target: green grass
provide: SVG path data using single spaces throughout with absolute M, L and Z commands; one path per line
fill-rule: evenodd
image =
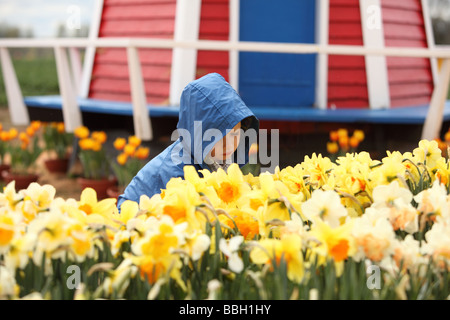
M 46 95 L 59 94 L 59 88 L 56 67 L 55 60 L 52 58 L 38 58 L 34 59 L 13 59 L 13 63 L 18 80 L 23 96 L 40 95 Z M 7 107 L 7 101 L 3 76 L 0 72 L 0 106 Z

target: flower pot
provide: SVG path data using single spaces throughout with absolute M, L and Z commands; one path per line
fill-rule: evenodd
M 114 198 L 118 200 L 119 196 L 123 193 L 123 190 L 117 186 L 112 186 L 107 189 L 107 196 L 110 198 Z
M 34 182 L 38 182 L 39 176 L 36 174 L 19 174 L 8 171 L 2 171 L 2 176 L 4 180 L 7 184 L 11 182 L 11 181 L 15 181 L 15 189 L 17 190 L 26 189 L 29 185 L 30 183 Z
M 61 159 L 58 158 L 54 159 L 48 159 L 44 161 L 45 166 L 47 170 L 51 173 L 66 173 L 68 169 L 69 162 L 69 158 L 63 158 Z
M 0 181 L 4 179 L 3 178 L 2 173 L 5 171 L 10 171 L 10 165 L 6 164 L 0 164 Z
M 99 200 L 104 199 L 108 197 L 107 193 L 107 189 L 110 187 L 118 185 L 117 184 L 117 179 L 106 178 L 100 179 L 92 179 L 84 178 L 80 177 L 79 179 L 78 177 L 78 182 L 80 185 L 82 190 L 89 187 L 95 190 L 97 194 L 97 199 Z

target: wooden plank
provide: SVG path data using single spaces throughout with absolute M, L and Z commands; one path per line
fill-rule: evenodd
M 350 22 L 359 23 L 361 22 L 360 12 L 359 9 L 359 5 L 352 7 L 348 7 L 332 6 L 331 4 L 330 9 L 330 14 L 329 19 L 330 23 L 336 23 L 341 22 L 346 23 Z
M 388 7 L 384 7 L 382 13 L 382 18 L 384 23 L 399 23 L 404 24 L 423 25 L 424 21 L 423 16 L 420 11 L 411 11 L 407 10 Z
M 175 0 L 105 0 L 106 4 L 111 6 L 113 5 L 117 5 L 126 6 L 124 5 L 133 6 L 145 4 L 161 4 L 174 3 L 177 1 Z
M 443 62 L 439 72 L 439 75 L 437 85 L 434 90 L 431 99 L 426 119 L 425 120 L 422 132 L 422 139 L 426 139 L 431 140 L 439 137 L 442 126 L 444 113 L 445 103 L 448 96 L 448 90 L 450 82 L 450 59 L 445 59 Z
M 139 138 L 145 141 L 149 141 L 153 139 L 153 132 L 150 118 L 148 114 L 146 92 L 147 89 L 144 85 L 144 80 L 142 75 L 141 64 L 139 60 L 138 50 L 134 47 L 128 47 L 127 50 L 130 84 L 131 97 L 133 114 L 134 134 Z
M 419 48 L 423 48 L 427 46 L 426 40 L 403 39 L 394 38 L 385 38 L 385 43 L 386 47 L 402 47 Z
M 365 68 L 365 60 L 363 56 L 328 55 L 328 101 L 327 106 L 358 108 L 363 108 L 368 105 L 367 78 Z M 360 5 L 358 0 L 330 0 L 329 15 L 329 44 L 356 45 L 363 45 L 363 41 L 360 10 Z
M 343 36 L 347 37 L 356 38 L 362 38 L 362 29 L 360 25 L 360 24 L 355 25 L 355 23 L 334 23 L 330 26 L 329 31 L 329 36 L 334 38 L 338 38 Z
M 422 8 L 419 0 L 394 0 L 396 1 L 390 0 L 381 0 L 381 4 L 383 9 L 386 8 L 393 8 L 405 10 L 416 11 L 421 11 Z
M 20 85 L 17 78 L 13 63 L 10 56 L 8 49 L 2 47 L 0 50 L 0 59 L 3 78 L 6 94 L 11 121 L 13 125 L 29 125 L 30 121 L 27 109 L 24 103 Z
M 218 73 L 222 75 L 227 82 L 229 78 L 229 70 L 227 66 L 227 68 L 213 67 L 204 67 L 198 66 L 196 72 L 196 79 L 197 79 L 205 75 L 213 72 Z
M 364 69 L 365 67 L 365 60 L 363 56 L 355 56 L 335 55 L 330 55 L 329 58 L 328 62 L 329 66 L 330 69 L 351 68 L 357 68 Z
M 93 99 L 104 100 L 109 101 L 130 102 L 131 100 L 130 94 L 126 94 L 114 92 L 95 92 L 91 94 L 90 98 Z M 169 99 L 165 96 L 158 96 L 153 94 L 151 95 L 147 94 L 147 103 L 149 104 L 162 105 L 167 105 L 167 99 Z
M 219 2 L 215 3 L 211 2 L 202 2 L 201 11 L 200 16 L 201 20 L 206 19 L 224 19 L 229 20 L 229 7 L 228 2 Z
M 330 69 L 328 74 L 329 78 L 328 84 L 359 84 L 363 85 L 367 84 L 367 78 L 365 69 Z
M 344 108 L 363 109 L 367 109 L 369 108 L 368 104 L 368 100 L 364 99 L 351 98 L 349 99 L 334 99 L 331 101 L 329 100 L 328 104 L 328 108 L 337 108 L 335 109 Z
M 330 7 L 343 6 L 348 6 L 352 7 L 359 6 L 358 0 L 330 0 Z
M 392 108 L 409 106 L 415 106 L 428 105 L 430 102 L 430 96 L 421 96 L 417 97 L 413 96 L 411 97 L 391 98 L 391 106 Z
M 430 63 L 429 59 L 418 58 L 400 57 L 387 57 L 387 60 L 388 68 L 396 69 L 397 68 L 420 68 L 429 69 L 430 67 Z
M 170 65 L 172 60 L 172 49 L 139 49 L 139 54 L 140 60 L 142 64 L 161 65 Z M 118 49 L 114 48 L 101 48 L 97 50 L 97 54 L 95 58 L 95 63 L 107 63 L 126 64 L 126 51 L 122 48 Z
M 93 80 L 91 84 L 91 90 L 107 92 L 115 92 L 129 94 L 130 92 L 130 83 L 128 79 L 118 79 L 102 78 L 98 77 Z M 170 87 L 170 84 L 167 82 L 145 81 L 145 91 L 159 96 L 168 96 Z
M 417 41 L 426 41 L 426 36 L 425 31 L 423 25 L 411 25 L 401 24 L 385 23 L 383 25 L 386 39 L 409 39 Z
M 161 4 L 145 4 L 137 6 L 127 6 L 129 5 L 121 6 L 119 5 L 115 6 L 111 6 L 105 5 L 102 18 L 106 20 L 113 19 L 144 19 L 167 18 L 175 18 L 175 12 L 176 4 L 172 3 L 163 3 Z
M 154 19 L 143 21 L 137 23 L 133 20 L 102 20 L 100 31 L 100 37 L 120 35 L 125 36 L 127 35 L 134 36 L 137 34 L 144 35 L 156 35 L 163 34 L 169 37 L 173 36 L 174 28 L 174 21 L 171 17 L 170 19 Z
M 220 67 L 227 68 L 229 64 L 229 56 L 228 52 L 224 51 L 208 51 L 200 50 L 199 52 L 198 50 L 197 61 L 197 65 L 200 65 L 204 67 Z
M 329 85 L 328 92 L 329 98 L 334 100 L 339 99 L 350 99 L 348 98 L 357 99 L 361 99 L 368 100 L 368 91 L 366 85 Z
M 329 44 L 334 45 L 352 45 L 359 46 L 363 45 L 363 43 L 362 39 L 354 38 L 347 38 L 343 37 L 337 38 L 331 38 L 330 36 L 329 43 Z
M 57 67 L 57 71 L 58 81 L 60 92 L 62 99 L 62 106 L 63 118 L 65 126 L 67 132 L 74 132 L 74 130 L 83 124 L 81 113 L 78 105 L 77 98 L 77 94 L 74 90 L 70 75 L 69 63 L 68 61 L 66 49 L 61 47 L 55 47 L 54 49 L 55 59 Z
M 114 78 L 121 79 L 127 79 L 129 76 L 128 68 L 126 64 L 121 65 L 103 64 L 96 64 L 93 71 L 96 77 Z M 165 81 L 170 81 L 170 76 L 171 66 L 152 66 L 142 65 L 142 72 L 144 79 L 148 80 Z
M 204 19 L 206 20 L 201 20 L 199 32 L 199 39 L 203 39 L 207 37 L 211 37 L 213 35 L 217 35 L 222 37 L 224 36 L 228 37 L 229 31 L 229 21 L 227 20 L 222 19 L 212 20 L 207 19 L 209 20 Z
M 431 97 L 433 89 L 433 85 L 428 82 L 424 83 L 409 83 L 391 84 L 390 89 L 391 99 L 398 99 L 407 97 L 418 96 L 422 96 Z
M 415 69 L 409 68 L 404 69 L 389 69 L 388 72 L 389 84 L 400 83 L 412 83 L 421 82 L 432 83 L 432 75 L 430 69 L 423 69 L 419 68 Z

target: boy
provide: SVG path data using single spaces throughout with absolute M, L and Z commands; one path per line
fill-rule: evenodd
M 184 177 L 183 166 L 192 165 L 198 170 L 205 169 L 216 171 L 220 166 L 226 171 L 230 163 L 236 162 L 241 166 L 248 162 L 248 156 L 249 144 L 245 144 L 245 137 L 240 133 L 251 128 L 257 133 L 259 128 L 259 121 L 245 104 L 237 93 L 223 77 L 216 73 L 211 73 L 191 82 L 186 86 L 181 95 L 179 119 L 177 126 L 179 138 L 162 152 L 146 164 L 137 174 L 119 197 L 117 205 L 119 209 L 124 200 L 139 202 L 140 196 L 145 194 L 149 197 L 161 192 L 172 177 Z M 244 153 L 235 152 L 242 140 L 241 148 L 245 147 Z M 183 157 L 179 157 L 182 150 Z

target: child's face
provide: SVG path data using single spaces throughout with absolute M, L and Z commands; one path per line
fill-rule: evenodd
M 231 156 L 236 150 L 239 144 L 240 138 L 240 133 L 241 123 L 239 122 L 228 134 L 215 144 L 211 152 L 211 157 L 218 161 L 223 161 L 231 157 Z

